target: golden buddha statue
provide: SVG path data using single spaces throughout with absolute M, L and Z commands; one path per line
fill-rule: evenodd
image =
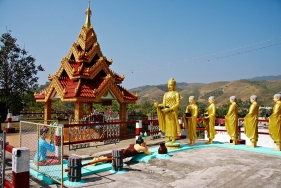
M 236 98 L 235 96 L 231 96 L 230 98 L 230 102 L 231 104 L 229 108 L 228 112 L 225 116 L 225 124 L 228 135 L 230 136 L 232 140 L 232 144 L 235 145 L 237 144 L 238 136 L 238 107 L 236 103 Z
M 274 142 L 277 146 L 278 147 L 274 150 L 281 151 L 281 94 L 275 94 L 273 98 L 273 100 L 275 103 L 272 114 L 269 117 L 269 133 Z
M 212 140 L 213 140 L 216 134 L 215 127 L 214 129 L 216 117 L 216 109 L 215 100 L 214 96 L 210 96 L 208 100 L 209 104 L 210 104 L 207 110 L 207 113 L 204 114 L 203 121 L 203 125 L 205 126 L 207 133 L 207 135 L 209 139 L 209 141 L 204 144 L 212 144 Z
M 176 139 L 176 136 L 180 134 L 181 130 L 180 126 L 178 122 L 178 108 L 180 104 L 180 94 L 175 90 L 176 88 L 176 82 L 174 78 L 170 78 L 167 85 L 169 91 L 165 93 L 163 99 L 163 104 L 158 104 L 154 99 L 154 105 L 157 109 L 157 113 L 160 131 L 165 132 L 165 135 L 167 138 L 166 142 L 169 142 L 174 143 Z
M 189 105 L 187 106 L 185 114 L 183 115 L 184 123 L 185 127 L 187 131 L 189 140 L 190 140 L 189 145 L 191 146 L 195 144 L 195 141 L 197 137 L 196 130 L 197 121 L 198 111 L 198 107 L 195 103 L 196 101 L 194 96 L 190 96 L 189 99 Z
M 258 136 L 258 122 L 259 106 L 257 102 L 257 97 L 256 95 L 252 95 L 250 98 L 250 102 L 252 103 L 249 109 L 249 113 L 245 116 L 244 121 L 244 132 L 248 138 L 249 138 L 252 143 L 253 144 L 249 147 L 253 147 L 253 148 L 257 146 Z

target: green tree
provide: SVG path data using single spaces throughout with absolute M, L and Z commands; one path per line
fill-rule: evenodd
M 140 110 L 140 105 L 138 104 L 128 104 L 127 108 L 127 112 L 128 114 L 132 114 L 138 111 L 140 111 L 139 108 Z
M 44 103 L 40 103 L 36 102 L 34 96 L 34 92 L 30 91 L 29 91 L 25 93 L 22 100 L 23 105 L 22 109 L 26 111 L 43 111 L 44 109 Z
M 154 108 L 155 108 L 153 104 L 154 103 L 151 103 L 147 101 L 142 101 L 140 104 L 140 111 L 142 114 L 143 115 L 151 115 L 151 113 L 155 111 Z
M 216 117 L 219 118 L 225 118 L 225 116 L 227 113 L 229 109 L 230 103 L 225 103 L 221 106 L 218 106 L 216 112 Z
M 8 32 L 1 35 L 0 42 L 0 101 L 5 102 L 6 106 L 12 113 L 17 114 L 23 107 L 23 99 L 25 94 L 29 91 L 34 90 L 38 85 L 37 83 L 38 79 L 37 75 L 38 71 L 45 71 L 41 65 L 37 66 L 35 64 L 35 58 L 28 54 L 28 52 L 24 49 L 20 48 L 18 44 L 16 44 L 17 39 L 11 36 L 11 31 Z
M 203 116 L 204 112 L 205 114 L 207 110 L 207 105 L 201 102 L 196 102 L 196 103 L 198 107 L 198 117 L 199 117 Z
M 238 111 L 238 117 L 240 118 L 244 118 L 248 113 L 249 108 L 251 104 L 250 101 L 251 100 L 242 101 L 241 99 L 237 99 Z

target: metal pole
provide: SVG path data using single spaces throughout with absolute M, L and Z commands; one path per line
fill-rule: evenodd
M 60 144 L 61 146 L 61 153 L 60 151 L 61 155 L 61 188 L 63 188 L 63 178 L 64 180 L 63 173 L 64 175 L 63 170 L 64 172 L 63 165 L 63 158 L 64 152 L 63 154 L 64 149 L 63 151 L 64 144 L 63 146 L 64 138 L 63 140 L 64 136 L 63 138 L 64 134 L 64 126 L 62 123 L 60 127 L 61 129 L 61 140 L 60 138 L 61 142 Z
M 3 130 L 3 136 L 2 140 L 3 138 L 2 147 L 2 157 L 1 155 L 2 159 L 2 165 L 1 163 L 2 172 L 1 177 L 2 175 L 1 179 L 2 177 L 2 183 L 1 187 L 4 188 L 5 176 L 5 154 L 6 138 L 6 132 L 7 131 Z

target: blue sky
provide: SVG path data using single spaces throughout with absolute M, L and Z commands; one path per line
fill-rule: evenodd
M 109 67 L 116 73 L 126 75 L 122 85 L 128 89 L 145 85 L 165 84 L 173 76 L 177 82 L 199 83 L 207 83 L 219 81 L 227 81 L 250 78 L 258 76 L 281 75 L 281 0 L 179 0 L 175 1 L 169 0 L 108 0 L 98 1 L 90 0 L 92 13 L 91 22 L 96 33 L 102 52 L 108 59 L 113 58 L 113 64 Z M 39 74 L 39 83 L 43 84 L 47 81 L 47 75 L 55 73 L 60 66 L 61 59 L 67 55 L 71 47 L 72 43 L 76 41 L 81 28 L 85 21 L 85 11 L 88 5 L 88 0 L 62 0 L 58 1 L 52 0 L 46 1 L 26 0 L 22 1 L 10 0 L 0 0 L 0 34 L 6 33 L 6 28 L 12 31 L 12 36 L 18 39 L 17 43 L 29 51 L 28 53 L 36 58 L 36 63 L 42 65 L 46 71 Z

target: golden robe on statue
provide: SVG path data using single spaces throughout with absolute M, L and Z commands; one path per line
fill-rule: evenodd
M 238 140 L 238 133 L 238 107 L 236 103 L 232 103 L 229 108 L 228 112 L 225 117 L 225 124 L 227 131 L 228 135 L 230 136 L 232 140 Z
M 188 134 L 188 138 L 192 140 L 195 140 L 197 138 L 196 129 L 197 122 L 198 110 L 198 106 L 195 104 L 191 104 L 193 105 L 188 105 L 186 109 L 186 113 L 190 113 L 191 115 L 191 117 L 189 118 L 184 118 L 184 124 Z
M 281 103 L 280 101 L 276 103 L 273 108 L 273 112 L 269 117 L 269 133 L 273 141 L 278 145 L 280 145 L 281 141 Z
M 244 121 L 244 131 L 246 135 L 251 141 L 252 142 L 256 142 L 258 139 L 258 119 L 259 107 L 257 103 L 255 102 L 253 103 L 252 103 L 249 109 L 249 113 L 245 116 Z
M 215 128 L 214 125 L 215 127 L 216 113 L 216 106 L 215 104 L 211 104 L 211 106 L 210 104 L 207 110 L 207 113 L 209 118 L 204 118 L 203 120 L 203 124 L 205 127 L 207 132 L 208 138 L 212 140 L 212 138 L 213 140 L 216 134 Z
M 165 136 L 170 137 L 170 136 L 175 137 L 181 133 L 181 129 L 178 120 L 178 108 L 180 104 L 180 94 L 176 91 L 170 91 L 164 94 L 162 106 L 167 106 L 171 109 L 173 109 L 170 111 L 165 113 L 161 111 L 161 107 L 157 107 L 157 113 L 160 131 L 165 132 Z

